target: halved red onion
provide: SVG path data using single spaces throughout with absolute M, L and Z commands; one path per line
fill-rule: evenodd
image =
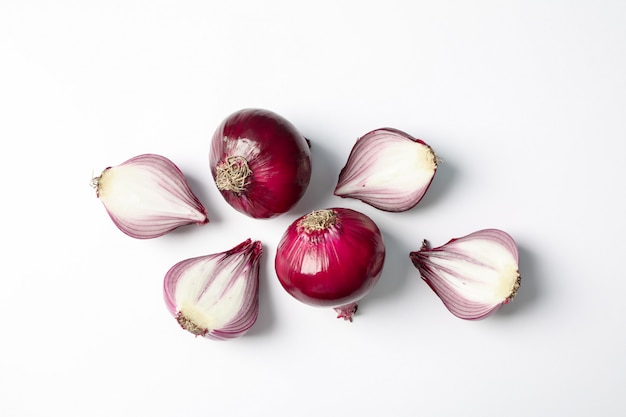
M 358 199 L 378 209 L 391 212 L 399 212 L 409 210 L 420 201 L 428 189 L 434 177 L 437 167 L 437 157 L 431 147 L 421 140 L 417 139 L 402 131 L 391 128 L 381 128 L 370 132 L 358 139 L 351 151 L 347 162 L 341 171 L 334 194 L 338 196 Z
M 460 318 L 470 320 L 480 319 L 488 316 L 513 299 L 519 288 L 521 280 L 518 264 L 518 250 L 515 242 L 511 236 L 499 229 L 484 229 L 459 238 L 451 239 L 448 243 L 436 248 L 430 248 L 428 241 L 424 240 L 421 249 L 410 253 L 410 258 L 419 271 L 422 278 L 439 297 L 451 313 Z
M 275 269 L 279 280 L 284 289 L 297 300 L 312 306 L 333 307 L 340 318 L 352 321 L 352 317 L 358 306 L 357 302 L 365 296 L 377 282 L 381 274 L 385 257 L 385 248 L 380 230 L 369 217 L 357 211 L 346 208 L 331 208 L 314 211 L 295 220 L 287 229 L 278 244 L 275 262 Z
M 252 327 L 258 316 L 259 269 L 262 252 L 262 243 L 248 239 L 228 251 L 189 259 L 179 262 L 168 271 L 164 280 L 164 296 L 167 308 L 182 328 L 195 335 L 217 340 L 227 340 L 241 336 Z
M 261 109 L 243 109 L 228 116 L 215 131 L 212 139 L 209 157 L 212 175 L 221 194 L 230 205 L 237 210 L 254 218 L 270 218 L 289 211 L 301 198 L 306 190 L 310 181 L 311 174 L 310 147 L 308 142 L 288 120 L 273 112 Z
M 209 221 L 204 206 L 194 194 L 181 170 L 168 158 L 155 154 L 143 154 L 130 159 L 120 165 L 106 168 L 100 175 L 92 180 L 97 196 L 102 202 L 110 217 L 120 230 L 133 238 L 144 239 L 159 237 L 181 226 L 195 223 L 201 225 Z

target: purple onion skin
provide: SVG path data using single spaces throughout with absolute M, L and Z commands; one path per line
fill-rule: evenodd
M 279 280 L 284 289 L 296 299 L 311 306 L 328 307 L 340 307 L 357 301 L 367 294 L 377 282 L 382 272 L 385 256 L 385 248 L 382 236 L 376 224 L 364 214 L 347 208 L 332 208 L 337 220 L 336 224 L 325 230 L 305 232 L 297 225 L 303 216 L 292 223 L 287 229 L 278 245 L 275 261 L 275 269 Z M 305 263 L 305 259 L 319 259 L 315 266 Z
M 252 173 L 243 191 L 219 190 L 223 197 L 236 210 L 251 217 L 264 219 L 271 218 L 289 211 L 303 196 L 309 184 L 311 176 L 311 157 L 309 143 L 288 120 L 273 112 L 262 109 L 243 109 L 232 114 L 225 119 L 216 130 L 212 139 L 209 158 L 213 178 L 216 179 L 216 166 L 232 156 L 239 156 L 245 158 Z

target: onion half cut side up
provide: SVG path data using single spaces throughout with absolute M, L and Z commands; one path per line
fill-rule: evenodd
M 192 224 L 203 225 L 209 221 L 204 207 L 194 194 L 181 170 L 168 158 L 155 154 L 143 154 L 132 158 L 119 165 L 106 168 L 100 175 L 92 180 L 92 184 L 111 219 L 120 230 L 129 236 L 139 239 L 149 239 L 161 236 L 181 226 Z
M 352 149 L 347 162 L 340 173 L 334 194 L 341 197 L 358 199 L 380 210 L 391 212 L 400 212 L 409 210 L 419 203 L 428 189 L 435 175 L 437 169 L 438 159 L 431 147 L 423 141 L 415 138 L 402 131 L 391 128 L 382 128 L 370 132 L 358 139 Z
M 512 301 L 519 289 L 521 280 L 518 264 L 518 250 L 515 242 L 511 236 L 499 229 L 484 229 L 459 238 L 452 239 L 441 247 L 431 248 L 429 242 L 425 240 L 419 250 L 410 253 L 410 258 L 424 280 L 441 300 L 451 313 L 460 318 L 470 320 L 482 319 L 492 314 L 502 306 Z
M 194 335 L 216 340 L 227 340 L 239 337 L 246 333 L 256 321 L 258 314 L 259 265 L 262 254 L 262 243 L 248 239 L 233 248 L 224 252 L 187 259 L 179 262 L 169 269 L 164 279 L 164 296 L 167 308 L 181 327 Z

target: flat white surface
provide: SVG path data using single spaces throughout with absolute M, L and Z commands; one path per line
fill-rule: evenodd
M 626 103 L 626 2 L 618 1 L 201 1 L 6 1 L 0 1 L 0 189 L 2 193 L 2 273 L 0 277 L 0 416 L 343 416 L 626 416 L 626 311 L 624 307 Z M 288 223 L 310 210 L 334 206 L 352 207 L 372 216 L 384 233 L 388 253 L 382 280 L 363 301 L 353 324 L 334 319 L 333 311 L 308 307 L 290 298 L 279 285 L 272 268 L 276 244 Z M 208 145 L 214 128 L 230 113 L 246 106 L 274 109 L 294 123 L 313 143 L 313 181 L 302 201 L 287 215 L 268 221 L 252 220 L 232 210 L 218 194 L 208 171 Z M 260 318 L 245 337 L 226 343 L 197 339 L 179 328 L 164 306 L 161 285 L 166 270 L 181 259 L 228 249 L 248 237 L 264 241 L 265 251 L 261 269 Z M 452 316 L 419 276 L 407 257 L 426 238 L 436 245 L 485 227 L 499 227 L 515 237 L 521 252 L 522 287 L 515 301 L 484 321 L 466 322 Z M 92 176 L 135 155 L 149 152 L 163 154 L 177 163 L 208 210 L 211 222 L 203 227 L 189 227 L 152 241 L 136 241 L 117 231 L 89 184 Z M 357 136 L 384 125 L 401 129 L 428 142 L 444 161 L 426 198 L 409 213 L 389 214 L 331 195 L 338 175 Z

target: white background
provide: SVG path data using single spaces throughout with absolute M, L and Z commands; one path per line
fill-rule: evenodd
M 618 1 L 210 1 L 0 1 L 0 189 L 2 193 L 2 272 L 0 276 L 0 416 L 327 416 L 626 416 L 623 394 L 626 383 L 625 237 L 626 71 L 626 2 Z M 280 286 L 272 269 L 276 245 L 288 223 L 311 210 L 334 206 L 351 207 L 371 216 L 382 229 L 388 250 L 384 273 L 375 289 L 364 299 L 353 323 L 336 320 L 332 310 L 308 307 L 293 300 Z M 234 211 L 219 195 L 209 174 L 208 150 L 211 134 L 225 116 L 245 106 L 273 109 L 294 123 L 313 143 L 313 181 L 302 201 L 289 214 L 270 220 L 252 220 Z M 259 321 L 245 337 L 228 342 L 214 342 L 183 332 L 166 310 L 161 287 L 166 270 L 181 259 L 226 250 L 249 237 L 263 241 Z M 489 226 L 508 231 L 520 245 L 522 285 L 515 301 L 484 321 L 468 322 L 452 316 L 422 280 L 407 256 L 425 237 L 435 245 Z M 180 167 L 207 208 L 211 222 L 203 227 L 187 227 L 160 238 L 143 242 L 126 237 L 112 224 L 89 182 L 106 167 L 147 152 L 164 154 Z M 407 213 L 386 214 L 359 202 L 331 195 L 338 175 L 357 136 L 384 125 L 401 129 L 428 142 L 443 160 L 430 190 L 419 205 Z

